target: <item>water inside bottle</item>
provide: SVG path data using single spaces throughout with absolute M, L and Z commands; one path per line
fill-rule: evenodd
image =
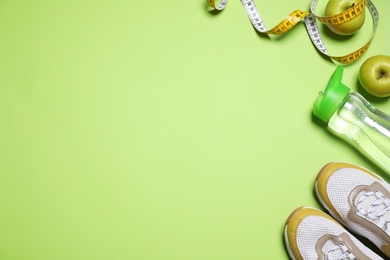
M 379 110 L 376 110 L 355 93 L 349 96 L 344 105 L 339 109 L 338 113 L 335 113 L 330 120 L 328 125 L 331 130 L 348 141 L 359 149 L 364 154 L 375 162 L 381 167 L 389 173 L 390 173 L 390 121 L 388 116 Z

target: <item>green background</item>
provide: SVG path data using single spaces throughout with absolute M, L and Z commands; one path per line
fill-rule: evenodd
M 312 116 L 311 107 L 319 91 L 323 90 L 336 65 L 318 53 L 309 38 L 303 22 L 283 36 L 268 36 L 257 33 L 251 25 L 240 1 L 230 1 L 224 11 L 216 12 L 207 7 L 206 0 L 180 1 L 5 0 L 0 0 L 0 259 L 82 259 L 187 260 L 288 259 L 282 236 L 285 220 L 296 207 L 306 205 L 321 208 L 313 194 L 314 179 L 320 168 L 330 161 L 346 161 L 362 165 L 381 174 L 380 170 L 344 142 L 328 133 L 325 126 Z M 349 87 L 360 92 L 378 108 L 390 114 L 390 100 L 368 96 L 357 82 L 359 66 L 366 58 L 378 54 L 390 54 L 389 21 L 390 7 L 387 0 L 375 0 L 381 19 L 371 47 L 361 59 L 345 68 L 343 81 Z M 345 55 L 363 45 L 373 33 L 369 12 L 363 30 L 353 37 L 336 37 L 321 25 L 323 38 L 332 55 Z M 257 5 L 266 25 L 270 28 L 295 9 L 308 10 L 310 1 L 259 1 Z M 320 1 L 317 13 L 322 14 L 325 1 Z

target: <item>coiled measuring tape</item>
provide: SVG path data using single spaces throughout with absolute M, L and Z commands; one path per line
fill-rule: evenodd
M 260 33 L 280 35 L 289 31 L 297 24 L 301 21 L 304 20 L 306 28 L 312 42 L 319 51 L 336 62 L 343 64 L 347 64 L 355 61 L 361 57 L 366 52 L 372 41 L 379 22 L 379 13 L 371 0 L 363 0 L 337 15 L 324 17 L 316 15 L 316 7 L 319 0 L 311 0 L 310 12 L 300 10 L 296 10 L 292 12 L 272 29 L 267 29 L 253 0 L 241 0 L 242 5 L 243 5 L 250 20 L 254 28 Z M 317 22 L 317 20 L 326 25 L 339 25 L 347 22 L 355 18 L 363 12 L 367 6 L 372 17 L 373 25 L 372 35 L 367 43 L 357 50 L 346 55 L 342 56 L 336 56 L 330 55 L 323 42 Z M 221 11 L 226 7 L 228 0 L 221 0 L 217 6 L 214 0 L 207 0 L 208 5 L 211 7 Z

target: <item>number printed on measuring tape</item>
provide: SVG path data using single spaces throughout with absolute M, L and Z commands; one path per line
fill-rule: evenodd
M 375 6 L 371 0 L 362 0 L 346 10 L 336 15 L 323 17 L 316 15 L 315 11 L 319 0 L 312 0 L 310 6 L 310 12 L 300 10 L 296 10 L 291 13 L 274 27 L 270 29 L 267 28 L 255 4 L 254 0 L 240 0 L 254 28 L 261 33 L 279 35 L 287 32 L 293 28 L 297 24 L 304 19 L 304 21 L 307 31 L 312 42 L 318 51 L 332 59 L 334 61 L 343 64 L 347 64 L 355 61 L 361 57 L 366 52 L 372 41 L 379 22 L 379 14 Z M 373 30 L 369 41 L 357 50 L 342 56 L 336 56 L 329 54 L 322 39 L 318 25 L 317 20 L 326 25 L 339 25 L 350 21 L 360 15 L 367 7 L 372 17 L 373 25 Z M 206 0 L 209 6 L 218 10 L 223 10 L 226 6 L 229 0 L 221 0 L 217 6 L 214 0 Z

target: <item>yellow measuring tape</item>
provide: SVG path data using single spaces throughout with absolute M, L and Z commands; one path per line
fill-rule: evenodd
M 319 0 L 311 0 L 310 12 L 296 10 L 292 12 L 272 29 L 267 29 L 253 0 L 241 0 L 241 1 L 254 28 L 261 33 L 279 35 L 285 33 L 291 29 L 302 20 L 304 20 L 306 28 L 312 42 L 319 51 L 336 62 L 343 64 L 347 64 L 355 61 L 365 53 L 371 43 L 378 25 L 379 19 L 379 13 L 371 0 L 363 0 L 344 11 L 336 15 L 332 16 L 324 17 L 316 15 L 316 7 Z M 356 51 L 343 56 L 334 56 L 329 54 L 322 39 L 317 22 L 317 20 L 326 25 L 339 25 L 354 19 L 364 11 L 366 7 L 367 7 L 372 17 L 373 25 L 373 31 L 370 40 Z M 206 0 L 209 6 L 218 10 L 223 10 L 226 6 L 229 0 L 221 0 L 217 6 L 214 0 Z

